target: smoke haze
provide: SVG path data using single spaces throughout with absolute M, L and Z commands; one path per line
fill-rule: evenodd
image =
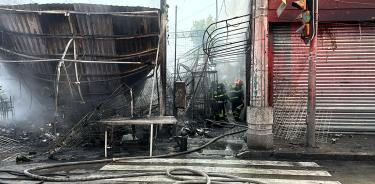
M 17 122 L 18 123 L 25 123 L 30 125 L 32 124 L 36 125 L 50 121 L 54 114 L 50 107 L 49 103 L 52 99 L 48 99 L 48 96 L 44 98 L 43 102 L 35 96 L 38 94 L 34 94 L 32 89 L 29 87 L 33 84 L 25 84 L 24 80 L 8 69 L 4 64 L 0 64 L 0 84 L 3 90 L 6 97 L 9 98 L 11 97 L 14 104 L 15 117 L 12 117 L 11 114 L 7 120 L 1 120 L 5 123 Z

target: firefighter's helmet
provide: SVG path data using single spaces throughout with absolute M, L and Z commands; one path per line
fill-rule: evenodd
M 238 86 L 242 86 L 243 85 L 243 81 L 239 79 L 235 81 L 235 85 Z

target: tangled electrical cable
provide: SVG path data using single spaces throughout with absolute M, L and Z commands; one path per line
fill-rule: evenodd
M 224 134 L 214 138 L 200 147 L 190 150 L 182 152 L 162 155 L 155 156 L 125 157 L 98 160 L 88 161 L 82 161 L 63 163 L 40 166 L 24 170 L 25 172 L 21 173 L 14 171 L 5 171 L 8 173 L 20 177 L 19 180 L 34 180 L 38 181 L 61 182 L 78 182 L 99 180 L 110 179 L 114 179 L 134 177 L 147 176 L 166 176 L 171 179 L 178 180 L 175 184 L 200 183 L 204 183 L 219 184 L 231 182 L 243 182 L 250 183 L 263 184 L 263 182 L 256 181 L 251 179 L 245 178 L 219 173 L 207 173 L 200 171 L 190 169 L 182 168 L 175 168 L 164 171 L 147 172 L 139 173 L 129 173 L 114 175 L 91 176 L 85 177 L 70 177 L 66 175 L 44 174 L 35 174 L 36 171 L 38 171 L 55 168 L 59 168 L 69 166 L 77 166 L 93 164 L 100 164 L 125 160 L 141 159 L 162 158 L 174 157 L 191 153 L 198 151 L 206 147 L 220 139 L 227 136 L 245 132 L 247 129 L 237 131 L 233 132 Z M 190 176 L 193 175 L 204 176 L 198 178 Z M 14 177 L 12 180 L 16 180 Z M 63 176 L 64 178 L 60 177 Z

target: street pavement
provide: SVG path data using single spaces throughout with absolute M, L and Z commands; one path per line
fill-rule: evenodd
M 206 172 L 207 173 L 217 173 L 234 175 L 252 179 L 256 181 L 263 182 L 269 184 L 340 184 L 340 182 L 334 179 L 331 174 L 315 162 L 274 161 L 250 160 L 209 159 L 192 159 L 156 159 L 136 160 L 122 161 L 106 165 L 100 170 L 119 174 L 125 171 L 147 172 L 148 171 L 165 171 L 174 168 L 179 168 L 192 169 Z M 155 176 L 151 177 L 147 177 L 127 178 L 108 180 L 105 182 L 112 183 L 127 183 L 131 182 L 142 183 L 173 183 L 174 181 L 165 176 Z
M 158 170 L 164 170 L 172 168 L 189 168 L 209 172 L 215 172 L 240 176 L 245 178 L 249 178 L 270 184 L 375 184 L 375 161 L 334 161 L 324 160 L 312 161 L 308 160 L 300 161 L 250 160 L 224 159 L 179 159 L 176 158 L 172 159 L 131 160 L 118 162 L 105 165 L 90 165 L 74 168 L 60 168 L 58 174 L 70 174 L 88 176 L 98 175 L 100 169 L 102 174 L 120 174 L 131 171 L 140 172 Z M 85 182 L 77 182 L 86 184 L 91 183 L 97 184 L 102 183 L 171 183 L 173 181 L 164 176 L 155 176 L 153 177 L 143 177 L 122 179 L 104 180 Z M 0 167 L 0 169 L 8 169 L 22 171 L 23 169 L 42 165 L 48 163 L 36 163 L 32 164 L 25 164 L 11 165 Z M 35 181 L 14 181 L 0 180 L 0 183 L 30 184 L 39 183 Z M 11 176 L 0 172 L 0 177 L 11 177 Z M 48 184 L 53 182 L 44 182 Z
M 330 173 L 335 180 L 339 181 L 343 184 L 375 184 L 375 161 L 333 161 L 321 160 L 316 162 L 317 163 Z

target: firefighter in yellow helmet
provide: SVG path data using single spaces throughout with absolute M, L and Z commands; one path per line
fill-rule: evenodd
M 236 80 L 235 82 L 235 86 L 231 88 L 230 92 L 229 93 L 229 99 L 231 103 L 232 111 L 234 117 L 236 121 L 240 121 L 240 115 L 242 110 L 244 106 L 244 96 L 243 85 L 243 81 L 241 80 Z

